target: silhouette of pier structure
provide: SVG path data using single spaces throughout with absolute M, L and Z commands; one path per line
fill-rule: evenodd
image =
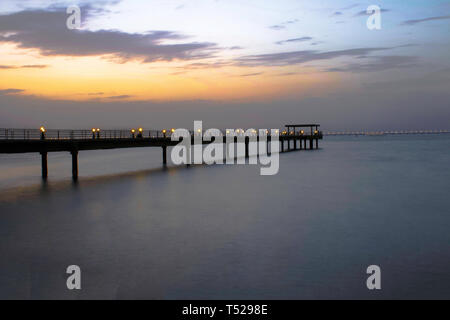
M 128 130 L 102 130 L 98 128 L 89 130 L 48 130 L 43 127 L 39 129 L 0 129 L 0 154 L 35 153 L 41 154 L 42 177 L 45 181 L 48 177 L 48 152 L 69 152 L 72 157 L 72 176 L 73 180 L 78 180 L 78 155 L 80 151 L 108 149 L 148 147 L 162 147 L 162 159 L 163 165 L 167 165 L 167 148 L 178 144 L 182 138 L 176 141 L 172 141 L 172 135 L 175 129 L 152 130 L 145 130 L 141 128 Z M 286 125 L 284 129 L 275 129 L 279 139 L 280 150 L 278 152 L 312 149 L 318 149 L 318 141 L 324 137 L 319 129 L 320 124 L 299 124 L 297 125 Z M 234 144 L 238 141 L 239 136 L 243 136 L 245 144 L 245 157 L 249 158 L 249 141 L 260 141 L 260 130 L 253 130 L 250 135 L 242 130 L 235 131 Z M 218 141 L 214 138 L 209 141 L 202 140 L 202 144 L 219 143 L 227 144 L 228 129 L 222 136 L 223 141 Z M 190 131 L 191 142 L 194 146 L 196 136 L 203 136 L 204 132 L 198 132 Z M 271 131 L 267 129 L 265 138 L 268 144 L 271 140 Z

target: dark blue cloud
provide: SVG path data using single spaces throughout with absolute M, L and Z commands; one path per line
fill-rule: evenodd
M 70 30 L 66 28 L 66 20 L 68 16 L 64 10 L 59 9 L 35 10 L 28 10 L 0 16 L 0 42 L 15 43 L 19 48 L 32 49 L 38 49 L 42 55 L 55 56 L 59 55 L 78 56 L 108 55 L 122 62 L 130 60 L 137 60 L 144 62 L 199 59 L 213 56 L 217 46 L 213 43 L 199 42 L 187 42 L 176 44 L 163 44 L 167 40 L 185 41 L 188 37 L 175 32 L 163 30 L 151 31 L 144 33 L 127 33 L 115 30 L 101 30 L 97 31 L 79 30 Z M 83 7 L 81 9 L 89 12 L 90 7 Z
M 276 42 L 276 44 L 281 45 L 288 43 L 298 42 L 302 42 L 312 40 L 313 38 L 308 36 L 304 36 L 304 37 L 295 38 L 279 41 Z
M 376 48 L 361 48 L 341 50 L 333 51 L 321 52 L 314 50 L 293 51 L 287 52 L 276 53 L 245 56 L 239 58 L 235 60 L 235 64 L 243 66 L 282 66 L 299 64 L 319 60 L 328 60 L 340 57 L 354 57 L 365 56 L 374 52 L 392 49 L 388 47 L 380 47 Z
M 270 26 L 268 28 L 275 30 L 280 30 L 285 29 L 288 25 L 296 23 L 299 21 L 298 19 L 295 19 L 291 20 L 285 21 L 279 24 Z
M 402 25 L 413 25 L 418 24 L 424 22 L 440 20 L 445 20 L 450 19 L 450 15 L 445 15 L 447 16 L 437 16 L 425 18 L 421 19 L 409 20 L 403 22 Z
M 330 72 L 348 72 L 352 73 L 371 72 L 376 72 L 383 71 L 391 69 L 406 68 L 417 66 L 418 58 L 414 56 L 397 56 L 390 55 L 386 56 L 380 56 L 364 57 L 369 60 L 364 63 L 351 63 L 341 67 L 335 67 L 326 69 L 325 71 Z
M 367 10 L 362 10 L 364 11 L 361 11 L 355 14 L 354 17 L 358 17 L 371 15 L 372 14 L 371 12 L 367 13 Z M 381 8 L 380 11 L 382 13 L 390 12 L 390 10 L 388 9 Z

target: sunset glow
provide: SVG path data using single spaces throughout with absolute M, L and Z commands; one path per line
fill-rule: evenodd
M 202 99 L 218 100 L 237 99 L 258 99 L 292 94 L 301 95 L 320 85 L 335 85 L 336 75 L 316 72 L 313 68 L 295 68 L 301 72 L 289 75 L 290 67 L 248 67 L 226 66 L 219 68 L 208 68 L 192 69 L 179 61 L 145 64 L 135 61 L 116 63 L 106 56 L 78 57 L 59 56 L 55 57 L 41 56 L 38 51 L 18 49 L 6 44 L 0 58 L 3 62 L 13 66 L 29 66 L 1 70 L 0 88 L 19 87 L 24 90 L 21 94 L 41 96 L 51 99 L 86 100 L 177 100 Z

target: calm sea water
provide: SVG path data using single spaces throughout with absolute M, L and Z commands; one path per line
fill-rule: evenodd
M 450 298 L 450 135 L 393 137 L 327 137 L 320 150 L 285 153 L 280 156 L 280 172 L 274 176 L 259 176 L 259 166 L 196 166 L 161 169 L 161 151 L 153 149 L 140 149 L 80 152 L 80 181 L 76 186 L 70 182 L 70 154 L 63 153 L 49 155 L 49 183 L 43 186 L 40 181 L 40 159 L 38 155 L 0 155 L 0 298 L 67 299 L 86 298 L 212 299 L 395 298 Z M 382 274 L 382 290 L 370 292 L 366 287 L 366 267 L 373 264 L 380 265 Z M 66 268 L 73 263 L 82 269 L 82 288 L 79 292 L 66 290 Z

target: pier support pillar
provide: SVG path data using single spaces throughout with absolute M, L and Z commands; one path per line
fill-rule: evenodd
M 72 159 L 72 178 L 74 181 L 78 180 L 78 151 L 71 151 Z
M 245 158 L 249 158 L 249 137 L 245 137 Z
M 260 158 L 259 153 L 259 134 L 256 138 L 256 155 L 255 155 L 258 160 Z
M 280 140 L 281 150 L 281 152 L 284 152 L 284 140 Z
M 313 148 L 313 139 L 309 139 L 309 143 L 311 151 Z
M 48 176 L 48 165 L 47 156 L 47 152 L 41 152 L 42 166 L 42 178 L 43 180 L 47 180 Z
M 162 153 L 163 159 L 163 164 L 166 165 L 167 163 L 167 146 L 163 146 L 162 149 L 163 155 Z
M 315 146 L 317 150 L 318 148 L 318 139 L 315 139 Z
M 297 150 L 297 143 L 298 139 L 296 138 L 294 138 L 294 150 Z
M 287 144 L 288 142 L 288 151 L 292 150 L 291 149 L 291 141 L 288 137 Z

